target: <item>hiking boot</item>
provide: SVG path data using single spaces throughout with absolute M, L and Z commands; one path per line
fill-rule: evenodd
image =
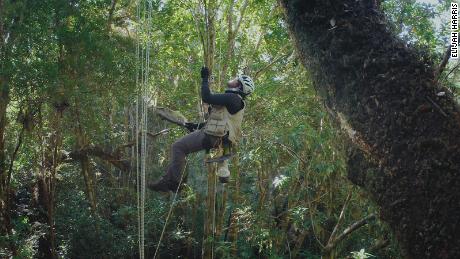
M 177 189 L 179 185 L 179 183 L 173 180 L 172 180 L 165 176 L 164 176 L 159 180 L 157 181 L 152 183 L 152 182 L 147 183 L 147 187 L 153 191 L 160 192 L 167 192 L 169 191 L 176 192 Z

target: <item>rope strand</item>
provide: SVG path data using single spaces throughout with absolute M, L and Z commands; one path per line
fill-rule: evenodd
M 167 215 L 166 220 L 161 233 L 160 238 L 157 245 L 155 253 L 153 259 L 156 259 L 163 236 L 170 217 L 172 213 L 172 210 L 175 204 L 176 199 L 181 185 L 182 183 L 185 170 L 188 161 L 186 159 L 186 162 L 183 170 L 182 171 L 181 176 L 178 187 L 177 188 L 174 195 L 173 200 L 171 204 Z
M 147 166 L 146 159 L 148 155 L 147 135 L 148 127 L 148 100 L 150 76 L 150 60 L 151 36 L 152 4 L 152 0 L 140 0 L 137 2 L 136 15 L 138 24 L 136 30 L 137 41 L 136 54 L 136 66 L 137 70 L 136 81 L 136 85 L 138 97 L 136 102 L 135 121 L 135 127 L 136 173 L 136 178 L 138 229 L 139 258 L 145 259 L 145 202 L 146 170 Z M 145 43 L 140 42 L 144 37 L 147 39 Z

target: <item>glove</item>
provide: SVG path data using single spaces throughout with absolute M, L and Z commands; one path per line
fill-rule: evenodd
M 198 128 L 198 124 L 194 123 L 187 122 L 186 124 L 185 122 L 185 127 L 189 132 L 193 132 Z
M 202 67 L 201 72 L 201 77 L 202 79 L 206 79 L 209 78 L 209 73 L 210 75 L 209 69 L 206 67 Z

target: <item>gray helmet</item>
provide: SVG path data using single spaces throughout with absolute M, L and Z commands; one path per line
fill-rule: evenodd
M 254 91 L 255 90 L 255 86 L 253 81 L 250 76 L 244 75 L 240 75 L 238 76 L 238 80 L 242 85 L 242 92 L 247 95 L 248 95 Z

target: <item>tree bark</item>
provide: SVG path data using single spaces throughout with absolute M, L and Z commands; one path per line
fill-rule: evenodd
M 81 171 L 84 179 L 87 199 L 91 206 L 93 215 L 95 215 L 97 206 L 96 194 L 95 177 L 94 172 L 92 172 L 90 164 L 90 160 L 87 153 L 81 153 L 80 159 Z M 80 150 L 88 146 L 88 140 L 82 126 L 80 118 L 80 106 L 78 101 L 75 101 L 75 115 L 76 123 L 75 132 L 77 143 L 77 148 Z
M 0 51 L 4 50 L 3 49 L 4 39 L 4 21 L 3 23 L 4 15 L 4 5 L 3 0 L 0 0 Z
M 58 154 L 61 147 L 63 138 L 62 137 L 61 130 L 62 112 L 55 112 L 55 117 L 52 122 L 54 125 L 54 134 L 52 142 L 53 146 L 53 157 L 52 164 L 51 173 L 49 177 L 49 199 L 48 216 L 49 234 L 49 238 L 51 254 L 51 259 L 58 258 L 57 251 L 55 221 L 55 209 L 56 187 L 58 166 L 60 163 Z
M 387 28 L 385 19 L 375 6 L 375 1 L 335 0 L 280 0 L 286 14 L 286 20 L 303 64 L 311 73 L 316 88 L 325 101 L 326 107 L 340 124 L 354 146 L 362 154 L 349 158 L 353 169 L 358 163 L 371 170 L 349 171 L 349 178 L 369 192 L 381 210 L 380 217 L 390 225 L 401 247 L 402 255 L 406 258 L 460 258 L 460 226 L 457 219 L 460 211 L 460 111 L 452 95 L 436 96 L 444 88 L 435 81 L 433 64 L 415 49 L 408 47 Z
M 232 190 L 231 197 L 233 204 L 241 204 L 240 197 L 240 173 L 239 160 L 239 156 L 235 155 L 232 159 L 231 175 L 230 180 L 231 178 L 230 185 L 230 189 Z M 230 211 L 230 223 L 228 228 L 229 238 L 231 242 L 231 255 L 238 258 L 238 235 L 239 231 L 238 222 L 238 217 L 234 215 L 235 208 L 233 208 L 233 211 Z M 239 152 L 239 148 L 234 146 L 234 151 L 237 155 Z
M 3 24 L 4 16 L 4 5 L 3 0 L 0 0 L 0 235 L 5 236 L 9 234 L 11 228 L 10 226 L 9 207 L 7 203 L 8 197 L 6 182 L 7 178 L 7 172 L 6 163 L 7 165 L 5 150 L 5 130 L 7 122 L 6 111 L 10 100 L 9 97 L 9 88 L 6 76 L 4 73 L 4 65 L 6 58 L 6 50 L 4 42 L 4 22 Z
M 211 162 L 206 166 L 208 171 L 207 184 L 206 211 L 204 221 L 204 228 L 202 250 L 202 258 L 206 259 L 210 258 L 214 258 L 215 232 L 215 207 L 216 175 L 216 168 Z M 215 43 L 216 35 L 215 20 L 218 9 L 217 2 L 216 0 L 211 0 L 207 1 L 204 1 L 205 13 L 205 38 L 206 40 L 204 48 L 204 54 L 205 66 L 212 70 L 214 65 Z M 206 159 L 210 158 L 210 154 L 206 154 Z M 214 84 L 213 80 L 210 81 L 212 87 Z
M 3 236 L 7 236 L 11 231 L 9 201 L 9 195 L 8 191 L 9 187 L 8 185 L 9 173 L 7 169 L 7 156 L 5 148 L 5 139 L 7 122 L 7 118 L 6 114 L 8 105 L 10 101 L 9 94 L 9 87 L 5 76 L 0 75 L 0 139 L 0 234 Z

